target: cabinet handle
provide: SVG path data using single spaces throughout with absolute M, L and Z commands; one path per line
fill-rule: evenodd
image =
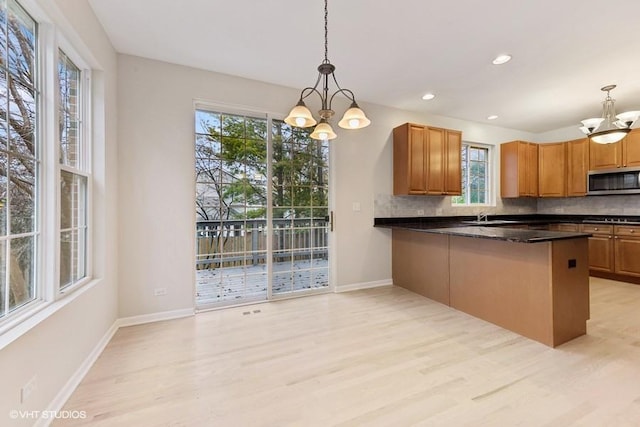
M 612 239 L 612 235 L 611 237 L 609 234 L 608 239 Z
M 619 237 L 617 236 L 615 236 L 615 239 L 619 239 Z
M 634 233 L 634 232 L 633 228 L 631 231 L 630 229 L 630 233 Z
M 598 231 L 600 229 L 598 227 L 594 227 L 594 231 Z

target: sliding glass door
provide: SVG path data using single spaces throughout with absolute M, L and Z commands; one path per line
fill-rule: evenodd
M 196 218 L 196 305 L 201 308 L 240 304 L 328 289 L 329 223 L 328 189 L 329 163 L 328 142 L 311 140 L 307 130 L 293 129 L 282 121 L 266 117 L 227 113 L 198 109 L 195 116 Z

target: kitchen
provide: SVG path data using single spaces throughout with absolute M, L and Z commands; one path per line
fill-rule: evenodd
M 487 213 L 478 213 L 476 220 L 464 216 L 402 217 L 375 217 L 375 227 L 392 228 L 392 267 L 394 284 L 522 334 L 554 347 L 586 333 L 586 323 L 589 318 L 589 275 L 640 284 L 640 216 L 597 216 L 592 212 L 588 215 L 545 214 L 495 215 L 490 218 Z M 640 193 L 640 129 L 621 131 L 614 129 L 610 133 L 620 132 L 615 141 L 603 144 L 597 136 L 564 142 L 539 144 L 521 141 L 500 143 L 500 196 L 502 200 L 525 198 L 561 198 Z M 409 123 L 395 127 L 393 134 L 393 187 L 395 196 L 457 197 L 472 190 L 463 183 L 470 178 L 466 153 L 460 162 L 461 132 Z M 524 251 L 512 267 L 511 260 L 527 246 L 541 246 L 541 242 L 547 242 L 548 248 L 542 249 L 542 259 L 549 263 L 540 271 L 520 272 L 523 266 L 528 269 L 538 262 L 532 252 Z M 487 173 L 489 162 L 482 164 L 476 186 Z M 536 331 L 544 319 L 552 319 L 545 332 Z M 540 284 L 522 284 L 549 277 Z M 547 295 L 549 299 L 540 303 L 540 295 Z M 465 278 L 464 271 L 472 273 Z

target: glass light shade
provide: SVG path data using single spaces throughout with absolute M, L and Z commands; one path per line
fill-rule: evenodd
M 604 120 L 604 118 L 589 118 L 591 119 L 586 119 L 581 121 L 584 127 L 588 129 L 589 133 L 594 131 L 597 130 L 600 125 Z
M 626 127 L 630 127 L 640 116 L 640 111 L 629 111 L 617 115 L 618 122 L 622 124 Z
M 580 129 L 579 130 L 583 132 L 584 134 L 589 135 L 590 131 L 589 130 L 586 126 L 582 126 L 578 128 Z
M 307 128 L 308 127 L 314 126 L 317 122 L 313 117 L 310 111 L 306 106 L 303 101 L 299 101 L 299 103 L 294 107 L 292 109 L 289 114 L 285 119 L 285 123 L 295 127 Z
M 313 132 L 311 133 L 310 137 L 317 140 L 328 140 L 335 139 L 337 136 L 331 127 L 330 124 L 322 120 L 315 128 Z
M 617 142 L 623 139 L 629 131 L 629 129 L 625 130 L 615 129 L 610 129 L 605 131 L 595 133 L 591 136 L 591 140 L 596 143 L 601 144 L 609 144 Z
M 357 106 L 354 102 L 349 109 L 344 113 L 343 118 L 339 121 L 338 125 L 342 128 L 349 129 L 360 129 L 368 126 L 371 122 L 366 116 L 364 112 Z

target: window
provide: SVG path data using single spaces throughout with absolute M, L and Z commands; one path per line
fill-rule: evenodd
M 490 147 L 465 143 L 462 145 L 461 160 L 462 188 L 462 194 L 452 198 L 452 205 L 485 205 L 490 203 L 489 193 L 490 183 Z
M 87 282 L 89 277 L 88 248 L 89 231 L 88 208 L 91 184 L 88 127 L 89 74 L 75 50 L 55 30 L 39 34 L 37 21 L 15 0 L 0 0 L 0 333 L 19 323 L 37 309 L 62 296 L 64 290 L 69 290 Z
M 40 238 L 38 205 L 37 200 L 40 186 L 40 153 L 37 129 L 38 119 L 38 94 L 42 88 L 37 87 L 36 70 L 36 23 L 14 0 L 0 5 L 0 43 L 1 49 L 0 104 L 0 319 L 38 297 L 36 278 L 39 265 L 37 246 Z
M 59 149 L 60 173 L 60 289 L 75 284 L 86 276 L 86 256 L 87 224 L 86 217 L 87 195 L 87 184 L 88 180 L 84 142 L 81 117 L 82 107 L 82 88 L 81 71 L 67 56 L 64 52 L 60 49 L 58 68 L 59 94 Z

